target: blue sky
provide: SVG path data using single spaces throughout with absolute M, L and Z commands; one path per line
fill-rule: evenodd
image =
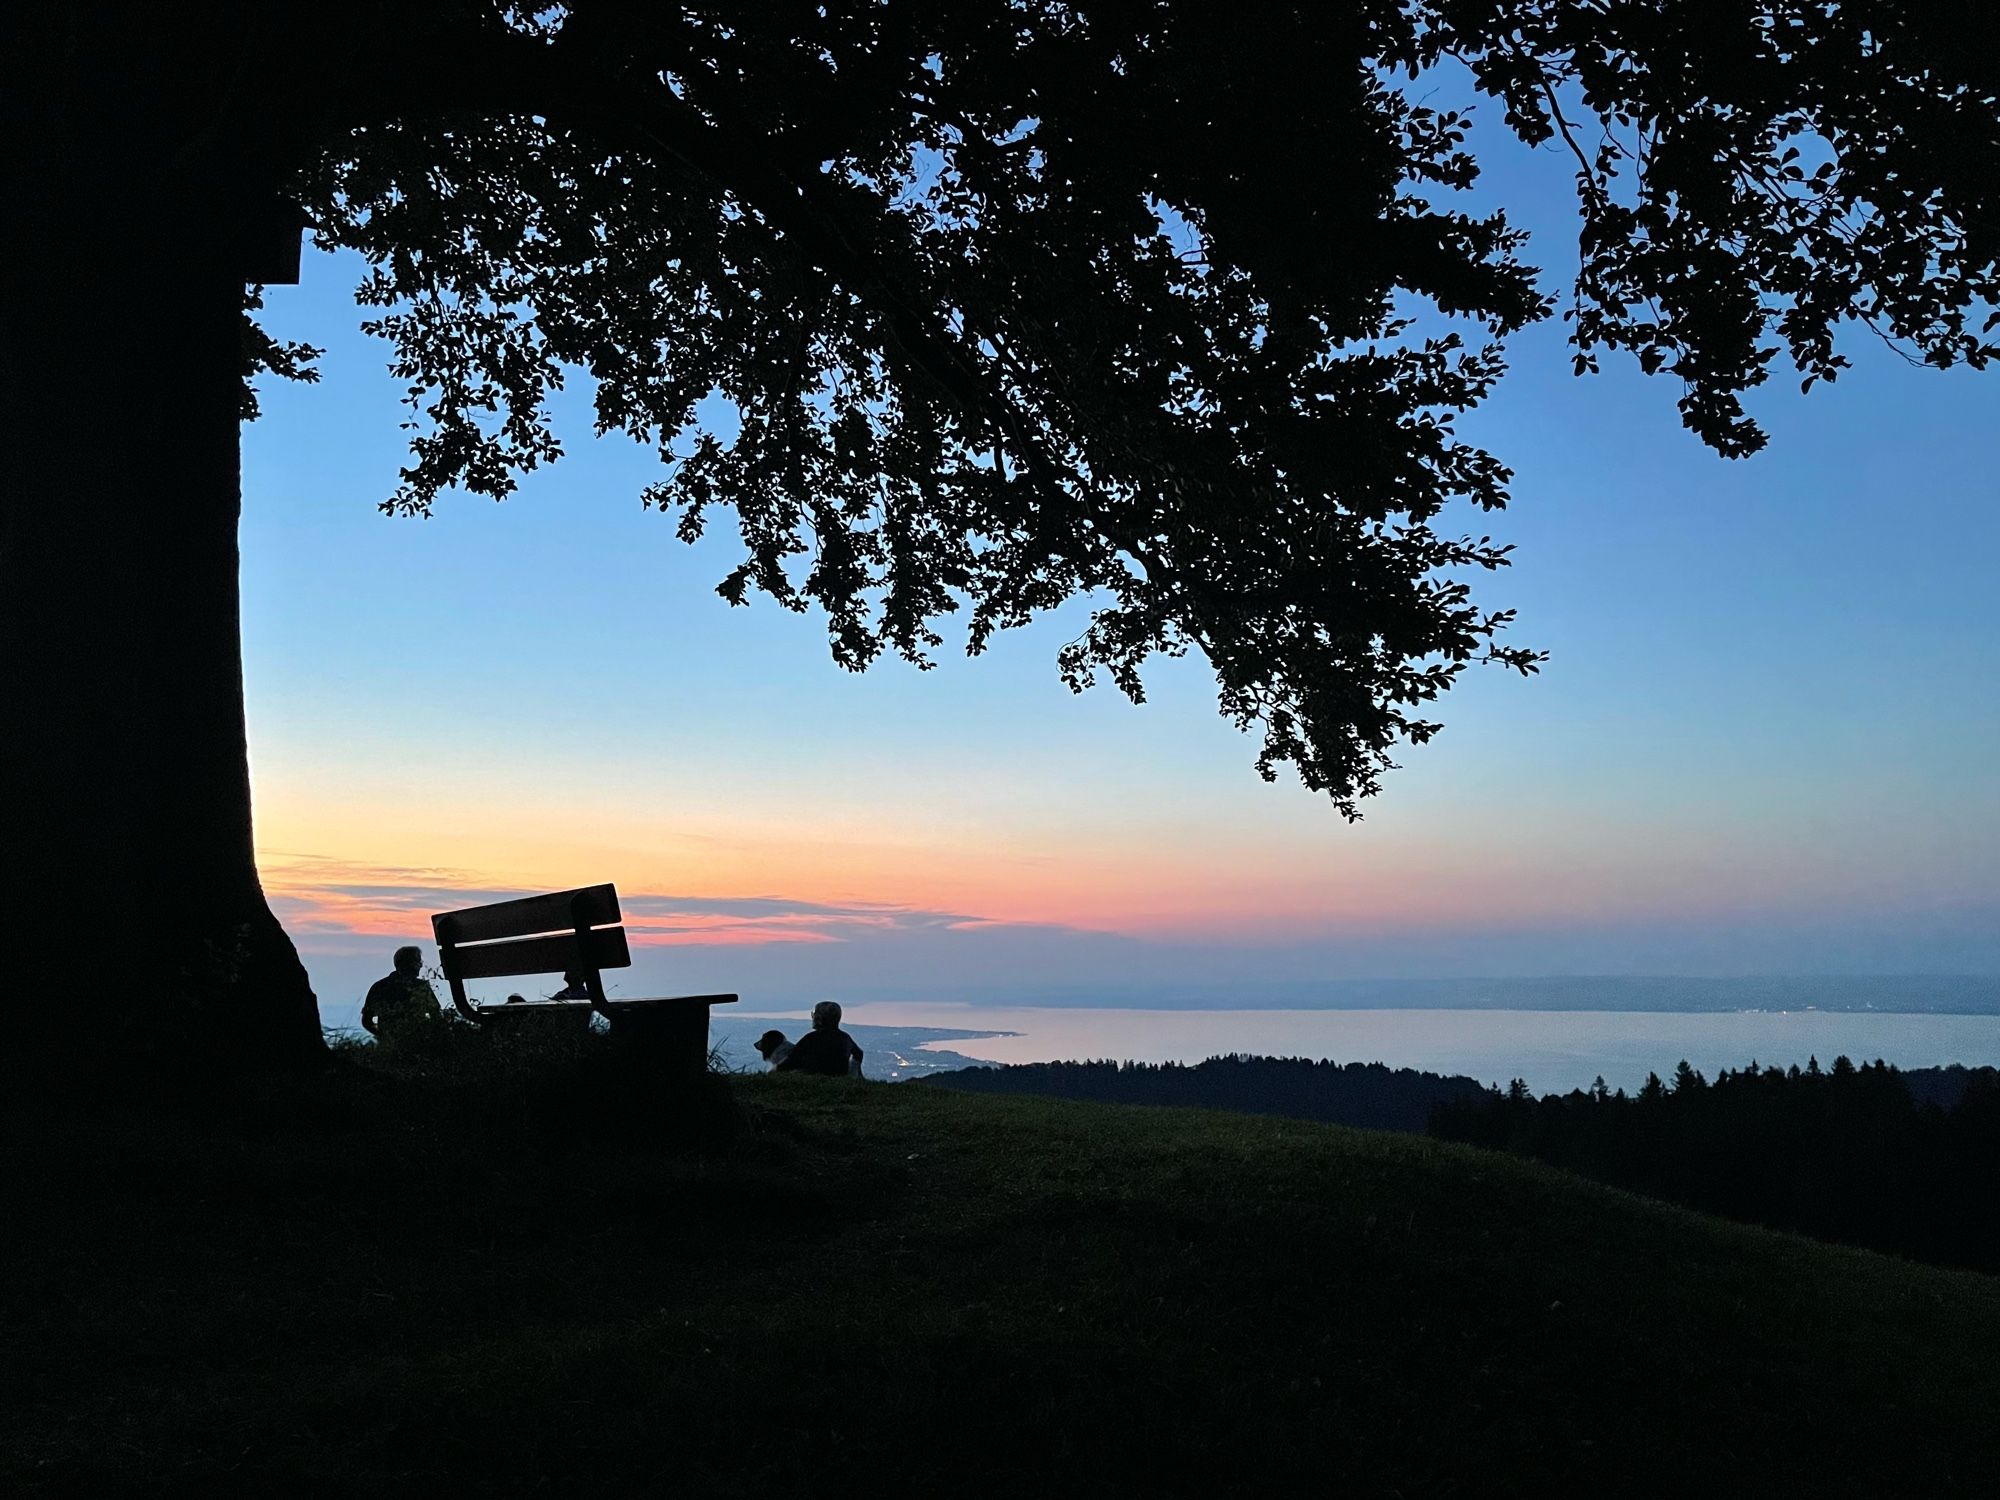
M 450 496 L 426 522 L 379 515 L 401 457 L 399 393 L 351 301 L 356 263 L 309 254 L 302 286 L 269 291 L 269 327 L 328 347 L 320 387 L 270 387 L 245 440 L 245 645 L 260 850 L 333 1016 L 393 943 L 456 892 L 517 891 L 602 881 L 692 918 L 644 949 L 634 982 L 765 990 L 771 1000 L 1113 983 L 1266 981 L 1450 974 L 2000 972 L 2000 667 L 1990 574 L 2000 530 L 1991 453 L 2000 377 L 1915 370 L 1864 333 L 1849 343 L 1856 368 L 1806 398 L 1780 373 L 1754 404 L 1773 441 L 1758 458 L 1725 463 L 1678 426 L 1674 386 L 1609 361 L 1603 377 L 1572 379 L 1558 321 L 1511 341 L 1512 375 L 1464 428 L 1516 469 L 1513 508 L 1469 523 L 1519 545 L 1514 568 L 1479 582 L 1481 599 L 1520 610 L 1515 637 L 1552 653 L 1540 678 L 1475 672 L 1442 703 L 1443 736 L 1407 753 L 1358 828 L 1293 783 L 1265 786 L 1250 769 L 1255 747 L 1220 720 L 1200 661 L 1158 663 L 1146 706 L 1064 690 L 1052 662 L 1075 617 L 1047 621 L 925 675 L 892 663 L 857 678 L 829 663 L 818 622 L 761 603 L 733 611 L 711 592 L 733 558 L 720 539 L 687 549 L 636 498 L 654 462 L 623 439 L 591 440 L 586 405 L 571 394 L 567 457 L 504 504 Z M 1575 255 L 1562 159 L 1513 147 L 1489 156 L 1489 191 L 1538 234 L 1529 256 L 1559 282 Z

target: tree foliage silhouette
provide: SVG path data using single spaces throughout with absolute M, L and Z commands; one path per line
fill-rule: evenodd
M 930 1076 L 924 1084 L 967 1092 L 1035 1094 L 1118 1103 L 1228 1109 L 1409 1132 L 1425 1131 L 1436 1107 L 1456 1103 L 1470 1116 L 1485 1105 L 1484 1091 L 1472 1078 L 1366 1063 L 1245 1055 L 1215 1056 L 1197 1064 L 1094 1061 L 1063 1061 L 994 1067 L 976 1066 Z M 1525 1083 L 1518 1081 L 1520 1102 L 1533 1101 Z
M 1896 1070 L 1880 1060 L 1859 1066 L 1843 1055 L 1829 1069 L 1723 1068 L 1710 1083 L 1683 1060 L 1670 1091 L 1652 1074 L 1635 1099 L 1594 1089 L 1536 1097 L 1525 1089 L 1454 1095 L 1437 1101 L 1428 1123 L 1437 1136 L 1523 1153 L 1603 1181 L 1752 1222 L 1981 1270 L 2000 1269 L 2000 1218 L 1985 1187 L 2000 1164 L 2000 1075 L 1993 1068 Z
M 546 399 L 576 369 L 593 381 L 597 425 L 658 447 L 662 477 L 644 495 L 691 538 L 731 512 L 744 550 L 720 590 L 824 611 L 836 660 L 860 668 L 887 650 L 924 665 L 959 612 L 971 647 L 1080 595 L 1093 613 L 1058 665 L 1073 688 L 1105 678 L 1137 699 L 1150 657 L 1198 650 L 1215 670 L 1222 714 L 1260 736 L 1259 771 L 1289 766 L 1351 817 L 1402 745 L 1436 732 L 1428 707 L 1474 661 L 1533 671 L 1537 653 L 1497 639 L 1510 615 L 1474 602 L 1468 576 L 1505 564 L 1507 546 L 1439 528 L 1447 505 L 1503 506 L 1509 471 L 1453 428 L 1503 372 L 1497 339 L 1550 311 L 1507 221 L 1452 206 L 1476 175 L 1463 115 L 1424 104 L 1438 69 L 1461 70 L 1525 139 L 1576 153 L 1582 255 L 1569 310 L 1580 371 L 1611 349 L 1680 381 L 1686 424 L 1725 455 L 1762 443 L 1740 402 L 1783 353 L 1810 382 L 1838 375 L 1835 329 L 1857 318 L 1933 365 L 1990 358 L 2000 126 L 1991 58 L 1963 42 L 1967 5 L 1391 0 L 1340 6 L 888 0 L 875 4 L 430 4 L 176 9 L 88 1 L 10 12 L 6 394 L 28 455 L 0 529 L 9 701 L 34 706 L 42 733 L 10 737 L 5 794 L 26 812 L 15 894 L 95 888 L 126 923 L 119 953 L 241 1022 L 244 997 L 273 998 L 272 1047 L 305 1046 L 311 998 L 252 867 L 236 635 L 234 422 L 255 411 L 243 375 L 309 376 L 313 352 L 244 324 L 301 227 L 370 261 L 362 294 L 410 392 L 413 454 L 389 507 L 421 513 L 449 488 L 500 497 L 562 451 Z M 75 562 L 87 555 L 102 608 L 75 608 Z M 117 372 L 117 407 L 82 398 Z

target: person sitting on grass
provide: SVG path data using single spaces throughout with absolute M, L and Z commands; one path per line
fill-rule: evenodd
M 565 986 L 554 994 L 550 999 L 562 1001 L 591 999 L 588 971 L 574 970 L 565 972 L 564 976 Z
M 402 1043 L 442 1022 L 439 1004 L 431 985 L 421 976 L 422 952 L 417 946 L 405 946 L 394 951 L 392 973 L 373 984 L 367 993 L 361 1013 L 361 1026 L 380 1042 Z
M 780 1030 L 772 1029 L 762 1034 L 752 1045 L 771 1069 L 777 1069 L 792 1052 L 792 1044 Z
M 787 1056 L 775 1065 L 777 1071 L 801 1071 L 822 1076 L 860 1076 L 864 1052 L 840 1026 L 843 1011 L 837 1003 L 823 1000 L 813 1008 L 813 1029 L 792 1046 Z

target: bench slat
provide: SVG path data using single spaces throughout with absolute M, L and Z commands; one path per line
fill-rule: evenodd
M 623 968 L 632 964 L 623 927 L 598 929 L 588 934 L 589 948 L 586 954 L 575 932 L 453 948 L 444 958 L 448 974 L 455 970 L 461 980 L 549 973 L 557 974 L 580 968 Z
M 459 944 L 600 926 L 622 920 L 615 887 L 609 883 L 435 915 L 432 920 L 437 942 Z

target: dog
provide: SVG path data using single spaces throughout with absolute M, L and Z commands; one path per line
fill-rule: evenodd
M 767 1031 L 755 1041 L 754 1046 L 768 1066 L 774 1069 L 788 1057 L 792 1050 L 792 1045 L 782 1032 L 773 1029 Z

